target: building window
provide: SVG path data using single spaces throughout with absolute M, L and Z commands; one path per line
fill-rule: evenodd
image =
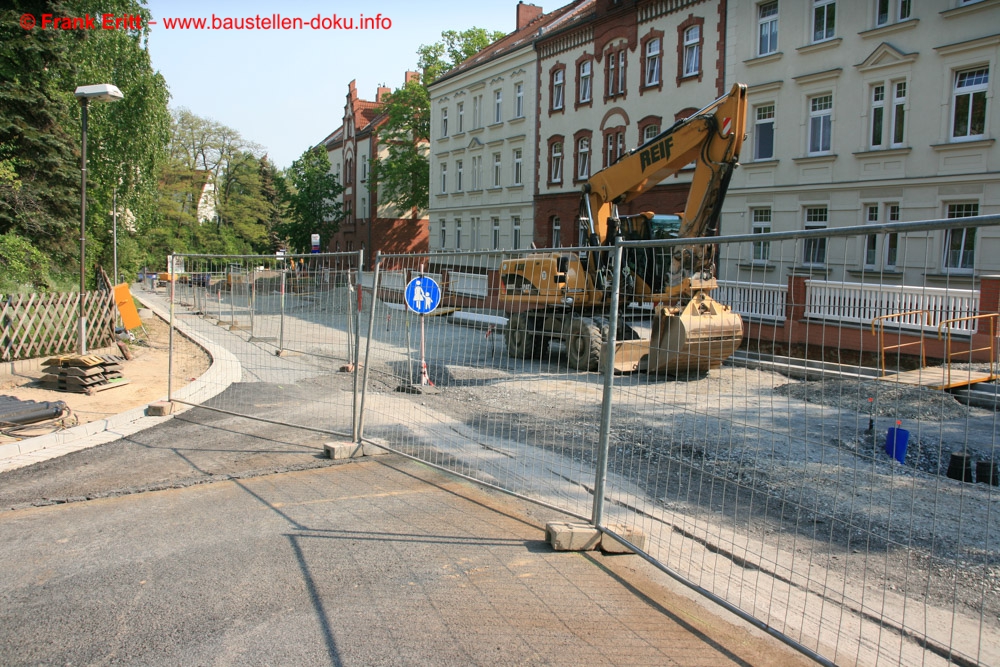
M 497 188 L 501 186 L 502 170 L 502 158 L 500 153 L 493 153 L 493 187 Z
M 513 235 L 512 244 L 512 249 L 520 249 L 521 245 L 521 221 L 519 216 L 512 216 L 512 231 Z
M 986 107 L 986 99 L 989 76 L 988 66 L 956 72 L 953 105 L 952 139 L 968 139 L 983 138 L 985 131 Z
M 945 236 L 945 250 L 944 265 L 946 269 L 952 272 L 972 272 L 974 265 L 976 227 L 968 228 L 947 230 Z M 971 217 L 979 215 L 979 203 L 958 203 L 947 205 L 947 219 Z
M 774 104 L 764 104 L 754 108 L 754 129 L 753 154 L 754 160 L 771 160 L 774 156 L 774 131 L 775 109 Z
M 804 249 L 803 260 L 804 265 L 825 265 L 826 243 L 826 238 L 810 238 L 804 240 L 803 249 Z M 820 207 L 808 207 L 805 211 L 805 230 L 826 228 L 828 220 L 828 210 L 826 206 Z
M 500 247 L 500 221 L 499 217 L 491 217 L 492 227 L 493 249 L 497 251 Z
M 441 124 L 441 134 L 442 138 L 448 137 L 448 108 L 442 109 Z
M 876 26 L 879 27 L 887 25 L 891 22 L 898 21 L 902 21 L 910 18 L 911 12 L 911 0 L 877 0 L 876 13 Z
M 582 104 L 591 102 L 592 96 L 592 61 L 586 60 L 579 64 L 578 103 Z
M 578 140 L 576 161 L 577 163 L 577 180 L 588 180 L 590 173 L 590 138 L 583 137 Z
M 758 41 L 757 56 L 763 56 L 777 52 L 778 26 L 778 1 L 761 3 L 758 7 Z
M 440 191 L 442 194 L 447 193 L 447 164 L 443 162 L 440 166 L 440 181 L 441 187 Z
M 523 153 L 522 149 L 518 148 L 513 150 L 513 178 L 512 185 L 523 185 L 522 178 L 522 159 Z
M 906 103 L 907 99 L 907 81 L 899 81 L 892 84 L 893 92 L 892 109 L 891 146 L 901 146 L 904 144 Z
M 832 95 L 829 94 L 810 98 L 809 151 L 810 155 L 829 153 L 831 148 L 832 111 Z
M 683 77 L 694 76 L 700 74 L 701 52 L 701 25 L 696 25 L 688 28 L 683 32 Z
M 771 227 L 772 213 L 770 207 L 766 208 L 756 208 L 752 209 L 752 234 L 766 234 L 771 232 Z M 769 260 L 770 245 L 768 241 L 761 241 L 752 243 L 753 262 L 765 262 Z
M 445 219 L 440 219 L 439 236 L 439 247 L 443 250 L 446 246 L 446 223 Z
M 459 251 L 462 247 L 462 219 L 456 219 L 455 222 L 456 228 L 455 245 L 455 249 Z
M 905 81 L 889 83 L 889 88 L 892 92 L 891 104 L 886 98 L 886 84 L 880 84 L 872 86 L 871 104 L 872 108 L 871 119 L 871 147 L 875 149 L 885 147 L 887 139 L 890 146 L 897 147 L 903 145 L 905 125 L 905 112 L 907 85 Z
M 662 42 L 660 38 L 649 39 L 646 45 L 645 52 L 646 59 L 645 64 L 645 86 L 649 87 L 658 86 L 661 80 L 662 46 Z
M 866 236 L 865 245 L 864 268 L 875 268 L 877 265 L 877 234 L 870 234 Z M 879 205 L 867 205 L 866 223 L 871 224 L 878 224 L 879 220 Z
M 457 103 L 457 125 L 456 132 L 460 133 L 464 132 L 464 103 Z
M 560 142 L 552 143 L 550 161 L 550 183 L 562 183 L 563 152 L 563 144 Z
M 604 167 L 610 166 L 614 161 L 615 137 L 614 133 L 608 133 L 606 136 L 606 144 L 604 160 Z
M 652 124 L 646 126 L 643 131 L 643 143 L 647 142 L 654 138 L 659 134 L 660 128 L 659 124 Z
M 871 141 L 871 148 L 881 148 L 883 145 L 883 131 L 885 111 L 885 86 L 881 84 L 872 86 Z
M 482 173 L 482 156 L 472 156 L 471 171 L 471 186 L 472 190 L 482 190 L 482 185 L 481 175 Z
M 463 160 L 456 160 L 456 192 L 461 192 L 463 189 Z
M 559 110 L 563 109 L 564 103 L 564 69 L 559 69 L 552 73 L 552 110 Z
M 885 268 L 894 270 L 897 265 L 898 253 L 898 239 L 899 235 L 895 233 L 886 234 L 885 243 Z M 886 204 L 887 212 L 888 222 L 900 222 L 900 208 L 899 204 Z
M 626 47 L 616 51 L 611 50 L 606 54 L 607 64 L 606 72 L 608 84 L 606 98 L 614 97 L 625 94 L 626 58 Z
M 524 96 L 523 83 L 517 83 L 515 86 L 515 101 L 514 118 L 520 118 L 524 117 L 523 106 Z
M 494 123 L 502 123 L 502 90 L 498 90 L 494 92 Z
M 559 216 L 552 216 L 551 220 L 552 238 L 552 248 L 561 248 L 561 222 Z
M 814 0 L 813 15 L 813 31 L 812 42 L 819 42 L 833 38 L 835 31 L 836 2 L 833 0 Z
M 481 94 L 473 98 L 473 116 L 472 121 L 474 130 L 482 127 L 482 104 L 483 98 Z

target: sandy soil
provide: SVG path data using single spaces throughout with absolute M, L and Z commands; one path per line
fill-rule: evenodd
M 143 321 L 146 334 L 137 329 L 136 341 L 129 345 L 134 359 L 123 362 L 122 374 L 130 383 L 90 395 L 64 392 L 39 388 L 34 383 L 45 373 L 41 365 L 42 359 L 28 363 L 28 369 L 21 369 L 11 374 L 9 365 L 0 370 L 0 394 L 37 402 L 64 401 L 72 412 L 64 421 L 67 427 L 102 419 L 165 398 L 167 391 L 169 328 L 165 322 L 154 316 Z M 178 389 L 195 379 L 207 370 L 211 362 L 209 355 L 185 337 L 175 333 L 174 341 L 175 353 L 173 372 L 174 389 Z M 17 431 L 20 438 L 44 434 L 61 427 L 57 424 Z M 18 438 L 0 433 L 0 444 L 13 441 Z

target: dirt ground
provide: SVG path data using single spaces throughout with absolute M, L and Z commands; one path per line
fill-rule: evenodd
M 84 424 L 136 408 L 166 397 L 168 364 L 169 328 L 163 320 L 153 316 L 143 320 L 144 331 L 136 329 L 136 340 L 129 345 L 134 359 L 123 362 L 122 374 L 128 383 L 90 395 L 42 389 L 35 382 L 45 374 L 41 359 L 28 362 L 27 367 L 11 373 L 9 364 L 0 369 L 0 394 L 37 402 L 64 401 L 72 412 L 59 424 L 51 424 L 18 430 L 15 435 L 3 433 L 0 425 L 0 444 L 44 434 L 60 428 Z M 173 373 L 174 389 L 178 389 L 197 378 L 209 368 L 212 360 L 206 352 L 186 338 L 175 332 L 174 341 L 175 352 Z

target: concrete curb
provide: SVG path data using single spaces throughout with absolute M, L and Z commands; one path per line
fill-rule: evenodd
M 159 424 L 193 407 L 177 403 L 171 415 L 153 417 L 147 415 L 148 404 L 108 417 L 57 432 L 0 446 L 0 472 L 27 466 L 127 436 Z M 221 346 L 196 333 L 175 318 L 174 327 L 208 353 L 212 360 L 210 367 L 203 375 L 173 393 L 172 398 L 192 403 L 201 403 L 220 393 L 242 377 L 242 366 L 237 357 Z M 143 299 L 141 294 L 134 294 L 136 298 L 163 320 L 169 322 L 169 314 L 160 307 Z

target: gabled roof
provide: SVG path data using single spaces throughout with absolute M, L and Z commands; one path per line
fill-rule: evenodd
M 511 33 L 491 44 L 453 68 L 436 80 L 429 87 L 433 87 L 462 73 L 484 64 L 502 56 L 532 45 L 534 39 L 547 31 L 560 26 L 567 20 L 594 4 L 594 0 L 578 0 L 547 14 L 540 15 L 522 28 Z

